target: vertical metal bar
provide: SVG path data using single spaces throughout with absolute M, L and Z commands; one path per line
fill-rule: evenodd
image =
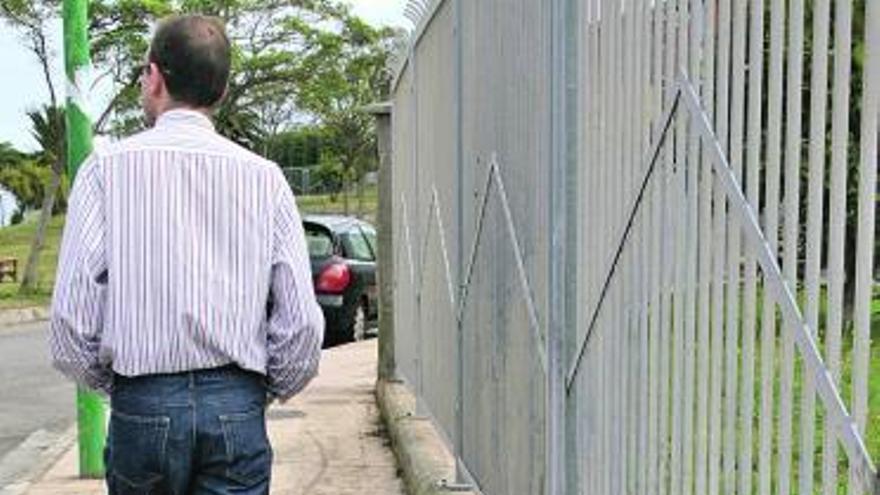
M 789 286 L 796 294 L 798 279 L 797 274 L 799 237 L 800 169 L 801 156 L 802 104 L 804 21 L 804 0 L 790 0 L 788 51 L 788 57 L 786 97 L 784 196 L 783 272 Z M 794 358 L 793 328 L 782 328 L 781 359 L 779 438 L 778 471 L 778 494 L 789 495 L 791 491 L 792 437 Z
M 651 185 L 651 231 L 650 254 L 651 258 L 649 275 L 651 288 L 650 292 L 649 341 L 650 394 L 649 399 L 648 494 L 653 495 L 659 494 L 661 481 L 659 471 L 661 446 L 659 409 L 662 398 L 660 393 L 661 325 L 661 269 L 662 265 L 661 236 L 661 223 L 663 216 L 662 210 L 663 206 L 661 192 L 662 175 L 658 174 Z M 662 8 L 655 2 L 652 6 L 652 82 L 652 101 L 653 105 L 652 118 L 659 118 L 661 109 L 663 72 L 662 68 L 663 44 L 662 28 L 663 24 Z
M 611 214 L 607 230 L 609 235 L 606 245 L 606 263 L 610 263 L 613 246 L 613 239 L 618 237 L 618 230 L 621 222 L 618 209 L 613 207 L 613 198 L 622 198 L 622 156 L 620 116 L 621 86 L 621 59 L 620 0 L 608 1 L 607 18 L 609 33 L 610 56 L 608 69 L 612 83 L 609 87 L 611 96 L 608 103 L 609 151 L 606 164 L 610 185 L 609 190 L 612 194 L 606 197 L 606 208 Z M 621 302 L 619 280 L 615 280 L 611 292 L 608 323 L 605 330 L 609 335 L 611 354 L 612 359 L 609 368 L 612 377 L 611 406 L 610 412 L 611 420 L 611 472 L 610 489 L 613 494 L 622 493 L 621 483 L 623 478 L 622 472 L 621 409 L 621 353 L 620 338 L 622 331 L 620 325 L 620 310 Z
M 600 0 L 601 10 L 601 17 L 599 23 L 599 42 L 600 58 L 599 67 L 601 92 L 599 96 L 599 154 L 597 163 L 600 170 L 599 177 L 599 206 L 602 213 L 597 219 L 600 236 L 598 254 L 600 270 L 596 272 L 597 276 L 595 283 L 599 285 L 601 267 L 607 265 L 609 246 L 608 246 L 610 214 L 607 207 L 610 186 L 609 173 L 610 138 L 611 134 L 609 116 L 612 112 L 609 108 L 612 97 L 612 79 L 610 62 L 612 58 L 611 46 L 610 25 L 608 18 L 609 0 Z
M 649 274 L 650 293 L 649 312 L 649 376 L 650 384 L 648 401 L 649 405 L 648 440 L 647 460 L 648 464 L 648 485 L 646 493 L 655 495 L 659 491 L 658 468 L 659 445 L 660 441 L 658 437 L 659 423 L 658 413 L 660 397 L 659 392 L 659 372 L 660 346 L 659 342 L 660 324 L 660 278 L 661 256 L 660 246 L 661 238 L 660 228 L 661 206 L 659 176 L 651 186 L 651 213 L 650 228 L 651 232 Z
M 694 487 L 694 451 L 699 441 L 694 419 L 696 388 L 695 377 L 696 355 L 696 335 L 697 319 L 696 296 L 698 255 L 699 201 L 698 195 L 700 170 L 699 159 L 699 142 L 698 135 L 691 131 L 690 121 L 685 120 L 685 133 L 682 137 L 688 147 L 686 158 L 687 208 L 688 223 L 685 232 L 686 248 L 685 293 L 684 392 L 683 437 L 684 435 L 682 478 L 682 495 L 692 495 Z M 682 33 L 688 40 L 687 58 L 688 72 L 693 81 L 702 89 L 701 58 L 700 44 L 704 26 L 702 21 L 703 7 L 702 2 L 684 0 Z
M 578 187 L 580 191 L 592 191 L 590 183 L 591 175 L 591 161 L 586 158 L 593 149 L 589 134 L 591 125 L 589 105 L 592 99 L 590 74 L 591 54 L 589 44 L 589 0 L 583 0 L 578 21 L 579 63 L 579 76 L 578 89 L 580 93 L 576 115 L 580 125 L 578 141 L 580 145 L 576 156 L 580 172 L 578 178 Z M 591 393 L 589 388 L 594 382 L 589 378 L 577 380 L 569 394 L 568 403 L 574 403 L 578 410 L 575 426 L 576 441 L 574 454 L 576 466 L 575 474 L 580 481 L 580 487 L 577 492 L 591 491 L 589 466 L 592 461 L 588 447 L 591 442 L 587 437 L 590 432 L 591 411 L 581 403 L 581 398 Z M 589 199 L 590 193 L 578 196 L 578 209 L 576 216 L 579 222 L 577 226 L 578 246 L 576 253 L 578 266 L 577 275 L 580 282 L 577 287 L 577 300 L 587 304 L 577 308 L 573 328 L 577 339 L 582 335 L 584 307 L 589 307 L 591 285 L 589 279 L 589 254 L 591 250 L 591 234 L 585 212 L 589 211 Z M 592 362 L 586 365 L 589 372 L 592 368 Z M 570 477 L 573 473 L 567 468 L 567 473 Z
M 806 304 L 805 317 L 815 339 L 818 335 L 821 289 L 819 280 L 821 264 L 825 161 L 828 56 L 827 52 L 830 18 L 830 0 L 816 0 L 813 5 L 811 97 L 809 143 L 809 171 L 805 270 Z M 814 472 L 815 390 L 814 379 L 810 374 L 804 373 L 801 401 L 801 450 L 799 458 L 800 475 L 799 493 L 813 493 Z
M 724 419 L 722 405 L 723 388 L 726 380 L 722 380 L 723 370 L 722 366 L 725 337 L 725 311 L 724 296 L 726 284 L 724 270 L 727 247 L 726 212 L 726 200 L 720 188 L 716 187 L 714 206 L 715 210 L 715 238 L 717 242 L 714 257 L 714 280 L 712 300 L 713 324 L 713 379 L 712 395 L 710 410 L 710 438 L 708 480 L 708 494 L 717 495 L 721 493 L 723 430 Z M 718 5 L 719 16 L 718 25 L 716 116 L 715 125 L 720 143 L 724 150 L 728 151 L 729 119 L 729 75 L 731 28 L 731 0 L 719 0 Z
M 588 171 L 588 187 L 591 193 L 586 195 L 588 211 L 597 212 L 601 211 L 600 207 L 601 147 L 601 77 L 600 68 L 601 59 L 599 23 L 597 17 L 597 0 L 586 0 L 589 5 L 587 41 L 590 60 L 587 69 L 587 85 L 585 89 L 589 96 L 587 103 L 587 133 L 588 137 L 584 165 Z M 586 311 L 590 312 L 596 303 L 598 291 L 596 279 L 599 267 L 600 233 L 598 215 L 585 215 L 584 220 L 588 253 L 586 253 L 588 270 L 586 279 L 587 291 Z
M 711 374 L 710 368 L 711 364 L 710 320 L 711 316 L 710 296 L 713 284 L 712 275 L 712 257 L 715 240 L 712 228 L 712 209 L 713 179 L 711 164 L 703 152 L 701 156 L 701 181 L 699 215 L 699 253 L 698 320 L 699 336 L 697 374 L 697 417 L 696 436 L 697 444 L 695 462 L 695 487 L 694 492 L 698 495 L 707 493 L 708 481 L 709 414 L 711 398 L 709 385 Z M 715 24 L 716 4 L 715 0 L 708 0 L 704 5 L 701 20 L 704 26 L 703 34 L 701 38 L 702 86 L 702 101 L 711 119 L 714 115 L 714 74 Z
M 640 368 L 639 379 L 638 440 L 635 455 L 638 468 L 635 493 L 647 494 L 647 468 L 649 461 L 645 455 L 647 451 L 649 410 L 648 399 L 649 388 L 648 319 L 648 282 L 649 261 L 647 256 L 648 216 L 643 208 L 640 213 L 636 253 L 639 270 L 637 285 L 639 293 L 637 302 L 639 315 L 639 355 L 638 360 Z M 646 149 L 649 144 L 647 133 L 647 104 L 646 95 L 649 88 L 648 60 L 647 31 L 648 25 L 645 9 L 645 0 L 635 0 L 635 41 L 637 48 L 636 52 L 635 99 L 636 139 L 635 149 L 640 150 Z M 645 168 L 636 168 L 639 172 L 644 173 Z
M 847 150 L 849 139 L 849 117 L 852 7 L 850 0 L 839 0 L 835 2 L 834 53 L 834 65 L 832 109 L 831 175 L 829 207 L 830 222 L 828 246 L 828 295 L 826 332 L 825 360 L 834 384 L 840 387 L 841 331 L 842 323 L 844 271 L 844 247 L 847 201 L 846 196 L 847 174 Z M 832 421 L 828 419 L 825 426 L 822 477 L 824 495 L 834 495 L 837 490 L 837 442 Z
M 583 251 L 582 232 L 578 207 L 581 202 L 581 192 L 590 190 L 581 188 L 584 173 L 581 159 L 583 121 L 581 112 L 566 110 L 564 115 L 565 177 L 563 183 L 566 190 L 564 205 L 565 213 L 565 235 L 566 253 L 564 271 L 564 324 L 560 341 L 560 376 L 563 407 L 563 430 L 564 494 L 577 495 L 582 488 L 580 453 L 577 442 L 578 424 L 581 408 L 576 394 L 569 396 L 566 389 L 566 376 L 568 365 L 572 360 L 573 350 L 579 340 L 579 317 L 581 311 L 583 280 L 577 273 L 581 266 L 576 255 Z M 584 31 L 583 0 L 565 0 L 563 8 L 565 38 L 563 47 L 564 69 L 563 86 L 565 93 L 563 98 L 566 109 L 582 109 L 585 93 L 582 89 L 585 78 L 582 71 L 584 50 L 581 41 Z
M 724 493 L 728 495 L 736 494 L 737 410 L 738 384 L 738 365 L 740 318 L 739 300 L 741 292 L 740 283 L 741 250 L 740 241 L 740 225 L 736 216 L 731 214 L 728 218 L 728 237 L 729 241 L 727 275 L 729 281 L 726 301 L 727 311 L 727 332 L 726 350 L 727 354 L 726 387 L 726 397 L 724 469 Z M 729 153 L 732 169 L 737 182 L 741 183 L 743 164 L 743 140 L 745 101 L 744 97 L 745 79 L 746 1 L 733 1 L 733 32 L 731 52 L 731 112 Z
M 604 169 L 603 156 L 605 143 L 603 141 L 604 119 L 604 104 L 606 92 L 604 66 L 606 45 L 604 41 L 605 35 L 604 20 L 600 13 L 603 0 L 594 0 L 593 21 L 594 82 L 596 87 L 594 94 L 596 114 L 594 118 L 594 138 L 596 157 L 592 165 L 595 181 L 595 192 L 594 209 L 601 214 L 595 216 L 593 264 L 594 268 L 590 283 L 594 288 L 591 308 L 597 304 L 600 288 L 600 277 L 603 243 L 603 218 L 605 213 L 603 201 L 604 197 L 603 186 Z M 605 408 L 607 395 L 606 389 L 604 352 L 599 352 L 602 347 L 602 336 L 600 335 L 595 355 L 597 371 L 596 378 L 597 388 L 602 401 L 595 406 L 597 416 L 595 441 L 595 479 L 596 493 L 607 493 L 606 477 L 607 465 Z
M 716 126 L 719 141 L 725 152 L 729 150 L 730 122 L 730 69 L 732 0 L 720 0 L 719 12 L 718 59 L 718 94 Z M 718 422 L 714 448 L 710 444 L 709 493 L 713 495 L 721 493 L 721 487 L 728 485 L 726 481 L 722 485 L 722 477 L 726 480 L 727 474 L 726 464 L 729 455 L 722 452 L 726 439 L 726 426 L 731 411 L 718 405 L 718 415 L 714 416 Z M 734 287 L 725 279 L 724 262 L 718 258 L 716 253 L 716 274 L 718 289 L 713 307 L 718 323 L 716 327 L 719 331 L 719 349 L 716 374 L 719 388 L 718 392 L 719 402 L 723 391 L 721 378 L 722 372 L 721 365 L 727 334 L 736 330 L 725 326 L 725 292 L 734 291 Z M 717 239 L 727 241 L 730 233 L 727 228 L 726 200 L 719 190 L 717 195 L 716 204 L 719 225 L 716 226 Z M 720 250 L 725 256 L 729 248 L 726 244 Z M 729 382 L 725 379 L 724 386 Z
M 578 341 L 583 331 L 584 309 L 589 307 L 591 285 L 588 278 L 591 231 L 586 220 L 586 212 L 590 211 L 587 198 L 592 190 L 589 181 L 591 177 L 591 161 L 586 158 L 591 151 L 589 107 L 592 98 L 590 74 L 591 54 L 588 41 L 590 29 L 589 18 L 589 4 L 587 0 L 580 0 L 574 27 L 578 45 L 577 64 L 577 80 L 574 85 L 578 92 L 577 110 L 568 116 L 577 121 L 578 133 L 576 140 L 578 148 L 573 158 L 579 171 L 577 179 L 578 190 L 587 193 L 574 195 L 570 199 L 576 202 L 575 220 L 577 248 L 572 254 L 576 259 L 576 275 L 577 281 L 575 300 L 587 305 L 576 305 L 570 330 L 574 335 L 574 340 Z M 592 461 L 585 446 L 589 444 L 585 437 L 590 431 L 591 412 L 580 399 L 590 393 L 589 387 L 593 384 L 592 377 L 578 380 L 568 392 L 569 410 L 576 409 L 575 418 L 566 418 L 568 443 L 574 447 L 566 456 L 567 491 L 578 494 L 584 491 L 591 491 L 589 466 Z M 577 479 L 576 490 L 571 490 L 572 476 Z M 592 363 L 587 363 L 587 371 L 591 371 Z
M 610 365 L 608 340 L 611 337 L 604 332 L 600 332 L 597 337 L 598 339 L 597 354 L 601 369 L 600 380 L 602 402 L 599 406 L 601 418 L 599 429 L 602 441 L 598 462 L 601 489 L 601 493 L 610 493 L 611 480 L 610 476 L 611 470 L 611 420 L 611 394 L 609 365 Z
M 414 239 L 413 244 L 417 246 L 421 244 L 418 220 L 420 218 L 419 211 L 419 143 L 420 137 L 419 114 L 419 94 L 418 61 L 415 56 L 416 46 L 410 48 L 409 61 L 412 80 L 411 84 L 412 106 L 412 135 L 411 190 L 409 197 L 412 198 L 413 224 L 408 227 L 410 234 Z M 414 359 L 416 379 L 416 406 L 417 414 L 424 415 L 424 358 L 423 331 L 421 323 L 421 290 L 419 286 L 413 286 L 413 295 L 415 303 L 413 321 L 415 327 L 416 341 Z M 419 257 L 420 253 L 416 249 L 416 256 L 413 261 L 413 268 L 421 273 L 422 263 Z
M 717 414 L 711 414 L 715 423 L 712 428 L 714 435 L 710 435 L 709 494 L 716 495 L 721 493 L 724 459 L 722 448 L 725 442 L 724 429 L 725 419 L 729 417 L 727 408 L 723 408 L 721 403 L 727 380 L 722 380 L 724 352 L 726 333 L 731 330 L 725 328 L 725 290 L 729 291 L 733 289 L 725 278 L 725 263 L 720 256 L 726 257 L 728 235 L 726 209 L 726 200 L 720 190 L 716 194 L 716 238 L 719 242 L 715 258 L 716 287 L 713 291 L 713 326 L 717 334 L 717 354 L 713 348 L 713 361 L 717 369 L 714 374 L 717 387 L 715 391 L 718 402 L 716 406 Z M 731 0 L 719 0 L 719 21 L 717 87 L 717 101 L 716 128 L 721 146 L 725 151 L 729 151 L 730 80 L 731 22 Z
M 756 306 L 756 285 L 757 269 L 755 257 L 751 249 L 745 249 L 745 285 L 743 297 L 742 350 L 742 380 L 739 436 L 740 440 L 739 463 L 739 494 L 752 494 L 752 447 L 754 412 L 753 400 L 754 394 L 754 367 Z M 749 203 L 755 211 L 759 211 L 759 177 L 761 164 L 763 85 L 764 19 L 764 0 L 751 0 L 750 9 L 748 72 L 747 147 L 747 171 L 745 175 L 746 193 Z
M 631 229 L 630 234 L 621 263 L 627 263 L 631 266 L 626 268 L 624 308 L 627 327 L 625 344 L 627 371 L 625 406 L 626 421 L 625 426 L 626 451 L 624 476 L 625 484 L 623 489 L 627 492 L 634 491 L 639 482 L 637 468 L 641 465 L 637 450 L 637 425 L 640 418 L 638 393 L 641 386 L 638 376 L 641 364 L 638 360 L 639 350 L 638 343 L 639 333 L 638 291 L 637 280 L 643 267 L 634 261 L 637 252 L 636 237 Z M 625 72 L 631 80 L 624 93 L 624 97 L 629 99 L 625 102 L 630 112 L 637 112 L 638 103 L 635 99 L 638 84 L 635 73 L 638 68 L 635 61 L 636 55 L 640 50 L 636 43 L 634 28 L 635 24 L 634 14 L 637 0 L 626 0 L 624 11 L 628 35 L 626 49 L 629 60 L 625 61 Z M 627 198 L 631 198 L 638 194 L 634 187 L 639 161 L 636 157 L 639 151 L 636 143 L 638 123 L 636 117 L 631 113 L 625 115 L 624 125 L 627 129 L 624 142 L 625 149 L 626 186 Z M 629 220 L 625 218 L 624 225 Z
M 373 112 L 376 120 L 377 146 L 380 171 L 378 207 L 378 233 L 377 274 L 379 289 L 379 360 L 377 372 L 378 380 L 391 380 L 396 378 L 395 344 L 394 323 L 394 278 L 393 270 L 395 266 L 394 239 L 393 235 L 394 225 L 393 217 L 394 205 L 392 147 L 392 108 L 389 103 L 385 106 L 376 108 Z
M 672 446 L 670 468 L 670 494 L 679 494 L 683 493 L 682 480 L 682 452 L 685 439 L 683 417 L 686 384 L 684 382 L 684 347 L 686 290 L 685 285 L 687 258 L 686 245 L 686 218 L 690 216 L 687 207 L 687 194 L 685 178 L 688 164 L 685 152 L 687 119 L 679 116 L 673 137 L 674 155 L 673 184 L 674 198 L 671 204 L 673 208 L 674 255 L 674 283 L 672 332 L 673 336 L 672 367 Z M 687 0 L 673 0 L 674 21 L 670 27 L 675 31 L 676 41 L 676 69 L 687 67 L 687 23 L 686 18 Z
M 725 288 L 724 267 L 726 256 L 726 201 L 719 185 L 715 184 L 713 230 L 714 236 L 712 303 L 712 341 L 711 345 L 712 379 L 711 387 L 708 474 L 708 494 L 719 495 L 720 491 L 722 458 L 722 394 L 724 385 L 723 374 L 723 351 L 725 338 L 724 325 L 724 292 Z
M 861 132 L 860 161 L 858 195 L 858 224 L 856 254 L 852 396 L 853 400 L 853 415 L 861 434 L 865 434 L 868 414 L 868 378 L 871 331 L 871 303 L 873 295 L 872 277 L 875 235 L 876 193 L 878 158 L 878 116 L 880 112 L 880 1 L 865 2 L 865 56 Z M 851 470 L 851 493 L 860 493 L 855 482 L 856 472 Z
M 622 431 L 623 417 L 622 402 L 623 394 L 621 389 L 624 368 L 622 356 L 623 352 L 622 345 L 623 332 L 621 314 L 622 284 L 618 278 L 612 289 L 611 307 L 612 313 L 606 328 L 612 338 L 612 369 L 614 389 L 614 398 L 612 404 L 613 432 L 612 445 L 613 464 L 612 481 L 612 494 L 625 494 L 623 486 L 624 477 L 622 470 L 624 447 L 622 443 Z
M 779 190 L 780 182 L 783 87 L 783 62 L 785 7 L 785 0 L 771 0 L 770 31 L 770 57 L 768 72 L 767 166 L 765 178 L 765 232 L 770 250 L 775 254 L 778 250 L 779 226 Z M 776 342 L 776 303 L 764 284 L 762 287 L 764 292 L 761 333 L 761 408 L 759 430 L 758 495 L 770 495 L 772 462 L 771 451 L 773 435 L 774 367 L 774 354 Z
M 636 415 L 638 411 L 637 394 L 637 374 L 635 370 L 638 365 L 636 339 L 637 306 L 636 299 L 638 267 L 636 263 L 636 249 L 637 235 L 633 235 L 627 242 L 626 251 L 626 295 L 625 308 L 627 332 L 625 343 L 625 357 L 627 365 L 626 398 L 624 409 L 626 416 L 626 448 L 625 467 L 626 493 L 633 493 L 637 482 L 636 467 Z M 635 77 L 637 45 L 635 27 L 635 0 L 625 0 L 623 10 L 625 29 L 624 81 L 623 114 L 624 118 L 625 188 L 627 201 L 636 196 L 635 179 L 637 175 L 638 160 L 637 130 L 636 91 L 638 82 Z
M 662 206 L 663 212 L 663 232 L 674 234 L 661 236 L 663 260 L 668 261 L 662 265 L 663 280 L 661 284 L 661 352 L 660 356 L 661 376 L 660 393 L 661 397 L 660 440 L 660 494 L 676 495 L 670 485 L 670 456 L 671 452 L 670 423 L 671 390 L 670 373 L 674 368 L 671 361 L 674 356 L 671 352 L 672 294 L 671 288 L 674 281 L 673 263 L 667 262 L 673 259 L 675 232 L 673 223 L 675 212 L 670 211 L 676 196 L 672 186 L 674 159 L 674 139 L 667 139 L 665 146 L 665 165 L 662 176 L 663 192 Z M 664 21 L 665 33 L 664 54 L 665 58 L 664 69 L 664 94 L 668 94 L 672 89 L 676 71 L 675 47 L 676 43 L 674 0 L 666 0 L 664 4 Z
M 589 420 L 591 425 L 588 449 L 590 450 L 589 463 L 586 467 L 590 472 L 589 481 L 590 490 L 585 493 L 599 493 L 601 488 L 601 405 L 596 401 L 587 401 L 587 408 L 590 415 Z M 590 397 L 600 398 L 601 383 L 599 379 L 601 376 L 601 357 L 595 351 L 591 351 L 592 358 L 589 361 L 593 370 L 589 380 L 590 384 Z M 597 343 L 596 349 L 598 349 L 599 340 Z
M 598 75 L 598 52 L 596 8 L 596 0 L 586 0 L 587 4 L 586 47 L 584 51 L 588 58 L 586 69 L 587 114 L 585 115 L 587 122 L 586 130 L 587 138 L 583 165 L 587 170 L 587 183 L 584 190 L 592 192 L 584 195 L 587 200 L 587 211 L 594 212 L 600 211 L 596 200 L 598 184 L 597 163 L 593 158 L 598 156 L 598 137 L 597 133 L 599 120 L 598 103 L 599 80 Z M 599 431 L 600 409 L 596 407 L 597 401 L 588 399 L 591 397 L 600 398 L 599 359 L 593 352 L 589 362 L 592 372 L 589 377 L 580 377 L 581 382 L 587 384 L 586 390 L 578 389 L 578 403 L 583 404 L 585 417 L 581 419 L 588 421 L 587 435 L 585 439 L 588 454 L 585 460 L 581 461 L 581 468 L 587 470 L 586 493 L 598 493 L 600 489 L 599 482 Z M 587 294 L 586 310 L 589 311 L 595 304 L 597 297 L 595 274 L 598 270 L 597 242 L 598 232 L 595 226 L 596 215 L 585 215 L 586 252 L 588 271 L 586 278 Z M 582 392 L 585 400 L 580 400 Z
M 565 368 L 563 349 L 566 327 L 566 252 L 568 229 L 567 200 L 568 164 L 567 159 L 568 141 L 566 56 L 568 40 L 566 29 L 567 0 L 554 0 L 550 7 L 550 141 L 549 213 L 550 239 L 548 262 L 548 306 L 546 343 L 547 347 L 547 405 L 546 414 L 547 464 L 546 493 L 563 493 L 566 479 L 565 470 L 565 421 L 566 417 Z
M 456 204 L 456 267 L 457 301 L 462 304 L 464 293 L 464 268 L 465 264 L 464 241 L 464 158 L 463 127 L 463 46 L 462 31 L 463 12 L 462 0 L 455 0 L 454 9 L 454 26 L 453 30 L 454 42 L 454 108 L 455 118 Z M 456 483 L 466 483 L 466 478 L 463 467 L 464 459 L 464 375 L 465 371 L 464 362 L 464 327 L 462 318 L 456 318 L 456 364 L 455 377 L 456 381 L 454 453 L 456 470 Z
M 610 192 L 610 140 L 611 132 L 610 125 L 611 103 L 613 96 L 613 81 L 611 70 L 612 53 L 611 48 L 611 24 L 610 20 L 611 0 L 602 0 L 600 6 L 600 44 L 602 53 L 600 66 L 602 76 L 601 112 L 600 177 L 601 213 L 600 224 L 601 246 L 599 259 L 604 267 L 607 263 L 610 237 L 609 219 L 612 215 L 608 205 Z M 602 381 L 603 396 L 601 429 L 603 442 L 600 465 L 602 481 L 602 493 L 612 493 L 612 468 L 614 461 L 612 457 L 612 424 L 613 410 L 612 406 L 613 390 L 611 366 L 613 360 L 609 358 L 611 335 L 601 331 L 601 344 Z M 611 311 L 606 311 L 606 316 Z
M 615 444 L 617 448 L 616 493 L 626 493 L 628 444 L 626 435 L 627 415 L 626 411 L 628 376 L 628 367 L 626 343 L 627 325 L 626 313 L 628 269 L 626 259 L 626 252 L 622 252 L 619 275 L 616 280 L 615 315 L 616 321 L 610 328 L 615 335 L 617 392 L 615 407 L 616 426 L 615 431 Z M 626 105 L 626 52 L 627 47 L 626 26 L 623 11 L 623 0 L 617 0 L 614 4 L 615 34 L 615 63 L 614 68 L 616 82 L 614 108 L 614 143 L 616 167 L 614 172 L 615 182 L 615 189 L 619 198 L 627 198 L 627 183 L 629 171 L 626 126 L 628 117 L 625 113 Z M 621 212 L 622 208 L 617 208 L 615 211 L 614 234 L 618 239 L 623 224 Z

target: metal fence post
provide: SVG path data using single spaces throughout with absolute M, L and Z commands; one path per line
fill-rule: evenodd
M 394 268 L 393 229 L 393 207 L 394 197 L 392 187 L 393 168 L 392 163 L 392 107 L 390 103 L 380 103 L 364 109 L 375 116 L 379 159 L 378 230 L 378 265 L 377 270 L 379 290 L 379 335 L 378 380 L 393 380 L 396 376 L 395 345 L 393 298 L 394 282 L 393 272 Z
M 413 130 L 412 139 L 411 184 L 412 188 L 408 197 L 412 198 L 412 215 L 410 219 L 410 230 L 414 246 L 421 246 L 420 212 L 419 181 L 419 106 L 418 102 L 419 94 L 418 62 L 415 55 L 417 48 L 417 43 L 413 43 L 409 57 L 412 74 L 411 92 L 412 96 L 412 126 Z M 427 408 L 424 401 L 424 347 L 423 338 L 425 333 L 422 327 L 422 293 L 421 282 L 415 287 L 415 313 L 413 322 L 414 330 L 417 335 L 416 340 L 415 372 L 416 388 L 416 414 L 420 416 L 427 416 Z M 414 264 L 420 274 L 423 267 L 420 249 L 415 249 Z
M 567 19 L 569 0 L 552 0 L 550 7 L 550 139 L 549 222 L 550 230 L 547 326 L 547 381 L 545 418 L 546 422 L 546 482 L 545 495 L 566 494 L 566 406 L 564 344 L 567 329 L 566 312 L 566 287 L 568 263 L 566 259 L 568 228 L 568 171 L 567 62 L 568 46 Z
M 462 28 L 462 0 L 454 0 L 454 68 L 455 98 L 454 102 L 455 122 L 455 151 L 456 171 L 455 175 L 456 203 L 456 283 L 458 289 L 456 299 L 462 305 L 464 290 L 464 262 L 465 264 L 463 229 L 464 215 L 464 169 L 462 93 L 463 85 L 463 66 L 462 57 L 463 51 Z M 463 318 L 457 319 L 456 334 L 456 366 L 455 375 L 456 381 L 454 450 L 456 469 L 456 483 L 466 483 L 467 479 L 462 464 L 464 460 L 464 337 Z
M 564 117 L 565 155 L 565 172 L 564 182 L 566 193 L 564 200 L 566 237 L 565 242 L 566 248 L 564 290 L 564 314 L 565 322 L 561 339 L 564 351 L 560 355 L 561 380 L 565 383 L 565 372 L 573 358 L 578 338 L 578 286 L 581 282 L 578 272 L 578 258 L 576 253 L 580 252 L 580 227 L 578 221 L 579 176 L 580 118 L 580 111 L 566 111 Z M 565 109 L 580 108 L 581 72 L 579 68 L 582 61 L 578 28 L 585 25 L 580 1 L 566 0 L 564 5 L 565 29 L 564 67 Z M 578 443 L 578 397 L 576 389 L 562 391 L 564 402 L 564 427 L 565 443 L 563 447 L 565 467 L 565 493 L 573 495 L 580 493 L 578 472 L 581 466 L 581 461 Z

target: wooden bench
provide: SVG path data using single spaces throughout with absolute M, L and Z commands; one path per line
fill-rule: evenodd
M 7 277 L 11 278 L 11 282 L 17 282 L 17 258 L 0 258 L 0 283 L 2 283 Z

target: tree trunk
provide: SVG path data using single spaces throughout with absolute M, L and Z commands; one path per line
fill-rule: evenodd
M 343 175 L 343 185 L 342 189 L 343 203 L 343 214 L 348 217 L 349 214 L 349 196 L 348 192 L 349 186 L 349 169 L 345 167 Z
M 356 180 L 356 187 L 358 199 L 357 200 L 357 216 L 360 220 L 364 218 L 364 190 L 363 177 L 360 173 Z
M 23 293 L 31 293 L 35 291 L 39 282 L 38 275 L 38 267 L 40 255 L 45 243 L 45 239 L 49 222 L 51 218 L 57 195 L 61 181 L 61 174 L 53 167 L 51 181 L 45 195 L 37 229 L 32 244 L 24 273 L 20 290 Z

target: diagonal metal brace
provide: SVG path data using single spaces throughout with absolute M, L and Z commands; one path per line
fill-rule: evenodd
M 453 312 L 456 308 L 454 285 L 452 281 L 451 268 L 449 259 L 445 233 L 440 210 L 439 195 L 435 186 L 432 186 L 432 196 L 428 214 L 427 225 L 420 257 L 421 262 L 419 280 L 417 291 L 420 295 L 424 281 L 424 268 L 426 255 L 432 226 L 436 223 L 440 242 L 441 254 L 443 259 L 448 296 Z
M 415 270 L 410 232 L 410 228 L 406 204 L 406 198 L 404 194 L 401 194 L 401 221 L 403 225 L 404 239 L 407 256 L 410 282 L 411 286 L 415 287 Z
M 847 454 L 857 480 L 865 491 L 874 495 L 880 495 L 880 480 L 863 441 L 858 432 L 858 425 L 846 409 L 832 377 L 824 364 L 809 327 L 801 313 L 792 290 L 786 283 L 776 258 L 762 233 L 757 213 L 747 201 L 718 140 L 714 133 L 708 116 L 703 109 L 696 92 L 683 71 L 680 76 L 679 89 L 683 96 L 693 122 L 705 144 L 717 178 L 723 187 L 733 213 L 739 217 L 741 227 L 757 257 L 765 277 L 765 281 L 782 313 L 786 328 L 793 332 L 796 344 L 800 351 L 806 368 L 813 376 L 817 386 L 816 390 Z
M 543 334 L 539 322 L 530 283 L 525 268 L 522 252 L 517 235 L 503 181 L 498 167 L 497 156 L 493 154 L 488 170 L 481 204 L 476 233 L 472 247 L 459 307 L 458 322 L 462 324 L 468 299 L 476 258 L 482 235 L 488 201 L 494 185 L 498 192 L 498 196 L 505 217 L 507 229 L 515 258 L 518 276 L 525 301 L 531 330 L 537 343 L 536 349 L 543 372 L 547 373 L 547 360 Z
M 660 133 L 657 137 L 646 159 L 647 165 L 639 192 L 630 208 L 629 218 L 618 245 L 615 256 L 606 276 L 600 296 L 592 313 L 590 323 L 586 332 L 579 343 L 576 357 L 569 370 L 566 377 L 566 393 L 570 394 L 588 345 L 595 331 L 599 316 L 617 269 L 619 263 L 635 221 L 636 216 L 641 207 L 643 199 L 656 167 L 659 155 L 676 113 L 681 96 L 681 89 L 677 88 L 671 98 L 671 102 L 660 121 Z

